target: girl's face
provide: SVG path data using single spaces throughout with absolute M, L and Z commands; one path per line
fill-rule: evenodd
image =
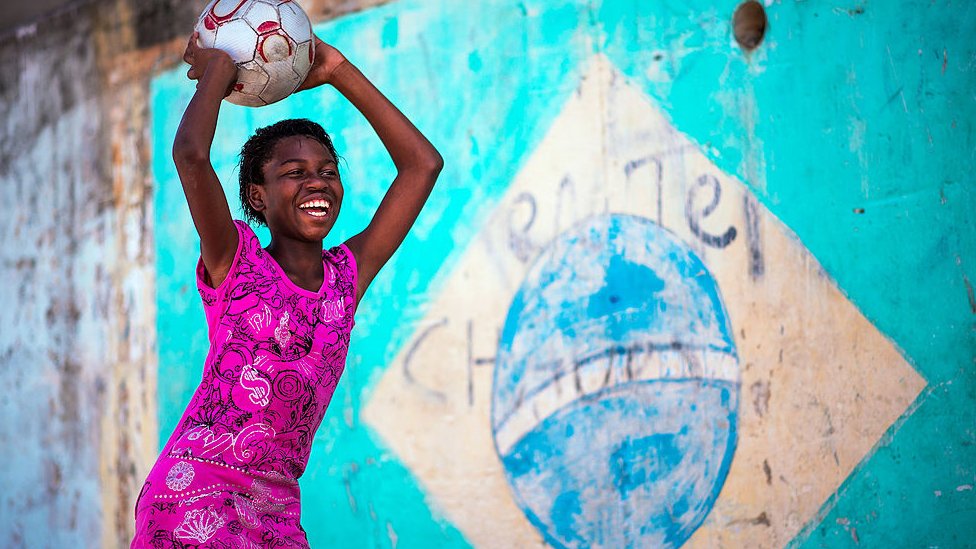
M 339 213 L 343 192 L 336 160 L 320 142 L 305 136 L 291 136 L 276 142 L 269 161 L 262 166 L 264 185 L 251 184 L 249 197 L 254 208 L 263 213 L 273 237 L 284 237 L 308 242 L 321 241 L 331 230 Z

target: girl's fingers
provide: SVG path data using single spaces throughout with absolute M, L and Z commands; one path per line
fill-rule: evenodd
M 196 34 L 195 32 L 190 38 L 185 49 L 183 56 L 183 60 L 187 63 L 192 65 L 196 48 L 195 40 Z
M 200 76 L 199 72 L 195 64 L 197 58 L 196 54 L 199 48 L 197 41 L 200 34 L 196 32 L 193 32 L 188 41 L 186 49 L 183 56 L 183 60 L 191 66 L 187 73 L 187 77 L 192 80 L 198 80 Z

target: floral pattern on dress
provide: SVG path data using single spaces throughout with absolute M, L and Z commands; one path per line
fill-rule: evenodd
M 194 469 L 190 463 L 183 461 L 179 461 L 170 468 L 165 481 L 168 488 L 178 492 L 186 489 L 192 482 L 194 475 Z
M 200 549 L 246 546 L 308 547 L 301 527 L 297 480 L 305 470 L 314 434 L 322 420 L 344 368 L 355 312 L 356 262 L 347 247 L 340 246 L 323 251 L 324 282 L 318 292 L 304 290 L 291 282 L 245 223 L 238 221 L 239 246 L 227 278 L 215 289 L 207 285 L 201 261 L 196 280 L 204 306 L 211 344 L 200 384 L 143 488 L 136 510 L 137 534 L 132 547 L 181 547 L 190 542 L 199 544 Z

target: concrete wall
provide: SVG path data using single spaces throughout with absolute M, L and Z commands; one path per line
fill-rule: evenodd
M 398 2 L 375 7 L 352 3 L 303 3 L 321 22 L 316 31 L 342 49 L 432 138 L 448 164 L 418 226 L 363 300 L 345 377 L 318 434 L 303 484 L 306 529 L 314 546 L 858 546 L 965 546 L 974 532 L 976 349 L 974 144 L 976 53 L 966 30 L 976 25 L 976 9 L 947 2 L 901 2 L 898 8 L 861 3 L 775 2 L 766 6 L 770 24 L 761 47 L 746 55 L 731 37 L 732 2 Z M 0 226 L 10 245 L 2 252 L 0 375 L 10 389 L 0 441 L 17 450 L 4 474 L 0 531 L 17 546 L 122 545 L 129 532 L 133 495 L 199 379 L 207 344 L 192 279 L 197 246 L 168 151 L 192 87 L 177 64 L 184 28 L 199 7 L 183 6 L 172 20 L 148 25 L 165 1 L 134 7 L 121 1 L 99 8 L 81 6 L 0 46 L 0 57 L 19 67 L 17 83 L 4 82 L 1 179 L 18 206 Z M 332 132 L 344 161 L 346 200 L 332 243 L 359 231 L 381 197 L 393 168 L 363 120 L 332 91 L 321 89 L 263 109 L 223 108 L 215 151 L 217 170 L 233 198 L 233 155 L 253 128 L 290 116 L 315 117 Z
M 144 160 L 148 155 L 145 83 L 121 78 L 117 52 L 136 48 L 131 32 L 126 32 L 124 5 L 109 2 L 100 8 L 77 7 L 37 25 L 23 28 L 5 40 L 0 55 L 7 72 L 0 90 L 3 130 L 0 134 L 0 186 L 7 195 L 8 212 L 0 227 L 5 244 L 2 253 L 0 374 L 5 390 L 0 441 L 4 455 L 0 525 L 5 545 L 13 547 L 117 546 L 131 530 L 129 508 L 155 446 L 156 416 L 155 381 L 156 367 L 151 218 L 151 180 Z

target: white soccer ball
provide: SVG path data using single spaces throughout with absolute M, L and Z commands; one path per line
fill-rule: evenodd
M 194 28 L 199 34 L 199 47 L 220 49 L 227 52 L 238 66 L 238 80 L 227 100 L 238 105 L 261 106 L 276 102 L 291 94 L 304 80 L 314 60 L 314 39 L 309 19 L 305 12 L 293 0 L 212 0 L 204 10 Z

